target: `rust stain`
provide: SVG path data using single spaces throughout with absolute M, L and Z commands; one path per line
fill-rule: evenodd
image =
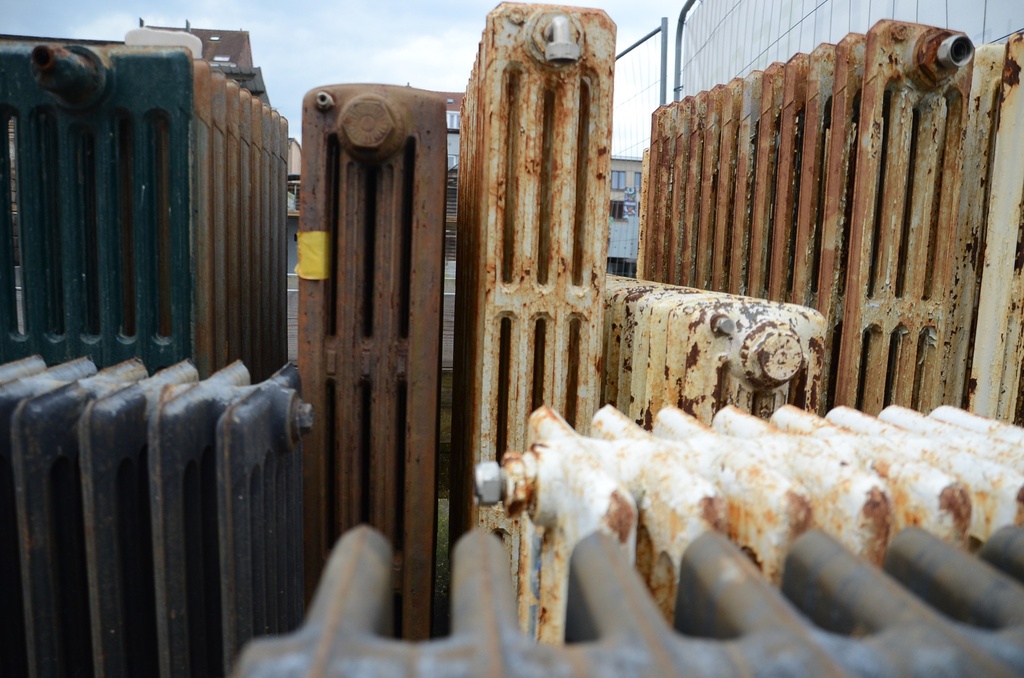
M 814 521 L 813 511 L 810 501 L 804 496 L 796 493 L 790 490 L 786 492 L 785 498 L 788 515 L 788 522 L 791 527 L 789 538 L 791 541 L 813 527 Z
M 728 534 L 728 505 L 725 499 L 719 495 L 715 497 L 706 497 L 700 500 L 701 515 L 703 519 L 710 527 L 716 531 L 724 534 Z
M 864 548 L 862 555 L 871 562 L 880 565 L 883 561 L 891 530 L 892 513 L 889 501 L 884 492 L 877 488 L 872 488 L 869 492 L 861 512 L 864 528 L 869 531 L 870 536 Z
M 698 364 L 700 356 L 700 347 L 695 344 L 691 348 L 686 358 L 685 366 L 688 370 L 694 368 Z
M 1016 61 L 1011 58 L 1007 58 L 1004 64 L 1004 68 L 1002 78 L 1005 85 L 1012 87 L 1019 85 L 1020 81 L 1021 66 Z
M 440 376 L 437 367 L 441 352 L 439 307 L 443 284 L 444 168 L 444 104 L 431 94 L 410 88 L 369 85 L 339 85 L 319 88 L 306 96 L 306 155 L 309 171 L 302 174 L 300 231 L 316 231 L 337 219 L 337 212 L 374 227 L 372 238 L 365 228 L 331 230 L 332 258 L 338 259 L 324 282 L 302 280 L 298 316 L 298 365 L 305 393 L 318 415 L 312 434 L 303 446 L 304 465 L 320 483 L 307 483 L 304 498 L 307 591 L 311 594 L 327 552 L 341 533 L 365 521 L 384 533 L 392 544 L 401 545 L 395 570 L 397 592 L 402 593 L 402 636 L 428 638 L 431 619 L 420 611 L 429 608 L 432 597 L 429 569 L 411 565 L 434 550 L 433 526 L 437 500 L 434 484 L 398 481 L 435 475 Z M 405 409 L 393 384 L 406 383 L 408 410 L 404 427 L 394 427 L 394 413 Z M 352 434 L 363 426 L 373 429 L 372 455 L 362 450 Z M 335 101 L 337 112 L 327 116 L 313 104 L 318 93 Z M 472 485 L 457 481 L 466 470 L 461 464 L 453 473 L 453 495 Z M 470 504 L 456 495 L 453 499 L 455 523 Z M 378 200 L 368 200 L 358 187 L 377 182 Z M 406 213 L 416 228 L 406 229 L 388 210 Z M 389 255 L 403 252 L 404 265 L 387 265 Z M 366 285 L 377 291 L 371 300 L 362 291 Z M 352 406 L 348 395 L 357 393 L 361 406 Z
M 971 524 L 972 508 L 969 496 L 962 484 L 944 488 L 939 497 L 939 506 L 941 511 L 949 514 L 952 518 L 954 525 L 954 533 L 960 543 L 965 539 Z
M 630 537 L 636 522 L 637 516 L 631 502 L 623 496 L 618 490 L 614 490 L 609 499 L 609 507 L 602 521 L 617 537 L 621 543 L 626 543 Z

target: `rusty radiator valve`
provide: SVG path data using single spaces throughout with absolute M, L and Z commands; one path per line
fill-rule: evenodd
M 544 33 L 545 43 L 545 60 L 559 64 L 579 61 L 581 50 L 579 45 L 572 37 L 572 28 L 568 17 L 561 15 L 556 15 L 550 22 Z
M 972 60 L 974 53 L 974 47 L 971 41 L 964 35 L 954 35 L 948 37 L 941 42 L 937 51 L 937 58 L 939 62 L 948 68 L 959 68 L 967 65 Z
M 83 47 L 66 48 L 55 45 L 38 45 L 31 51 L 31 66 L 33 75 L 39 86 L 50 92 L 67 105 L 76 107 L 86 105 L 95 99 L 104 89 L 106 82 L 106 69 L 97 56 Z

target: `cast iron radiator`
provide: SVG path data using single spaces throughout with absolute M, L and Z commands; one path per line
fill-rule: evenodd
M 570 559 L 565 645 L 539 645 L 519 632 L 506 558 L 500 543 L 481 529 L 461 538 L 454 552 L 452 634 L 433 641 L 414 644 L 391 639 L 390 548 L 380 534 L 364 527 L 349 531 L 336 547 L 303 627 L 291 636 L 255 640 L 243 651 L 236 676 L 479 676 L 610 676 L 887 675 L 912 676 L 959 675 L 1019 675 L 1024 669 L 1024 528 L 1008 527 L 998 531 L 974 557 L 913 527 L 898 534 L 887 549 L 883 570 L 856 557 L 822 531 L 809 531 L 790 546 L 780 590 L 767 582 L 741 550 L 720 534 L 707 533 L 690 544 L 674 577 L 678 592 L 673 623 L 670 627 L 612 537 L 594 533 L 577 544 Z
M 201 382 L 194 366 L 184 362 L 147 377 L 146 367 L 136 359 L 97 372 L 92 361 L 81 359 L 46 369 L 40 358 L 0 366 L 0 599 L 0 675 L 226 675 L 240 646 L 252 636 L 288 631 L 300 621 L 303 609 L 301 531 L 301 433 L 309 427 L 311 411 L 298 397 L 298 371 L 289 364 L 265 382 L 250 386 L 248 369 L 236 362 Z

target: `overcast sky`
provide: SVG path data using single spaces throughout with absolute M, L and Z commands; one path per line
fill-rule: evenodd
M 36 36 L 122 41 L 126 32 L 138 26 L 141 17 L 148 26 L 184 26 L 187 19 L 194 28 L 246 30 L 250 33 L 254 64 L 261 67 L 271 103 L 290 121 L 290 136 L 300 137 L 301 97 L 312 88 L 328 84 L 365 82 L 406 85 L 437 91 L 464 91 L 487 15 L 498 3 L 494 0 L 440 0 L 429 3 L 405 0 L 389 0 L 317 2 L 309 0 L 134 0 L 55 0 L 16 3 L 10 0 L 0 14 L 0 33 Z M 658 26 L 663 15 L 668 17 L 672 37 L 682 4 L 677 0 L 592 0 L 562 4 L 603 8 L 618 25 L 618 52 Z

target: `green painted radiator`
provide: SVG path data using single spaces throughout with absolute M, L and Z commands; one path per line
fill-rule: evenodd
M 237 358 L 247 361 L 258 380 L 286 362 L 284 256 L 287 127 L 279 115 L 183 49 L 14 43 L 0 44 L 0 129 L 6 131 L 9 151 L 0 161 L 0 361 L 39 354 L 50 364 L 86 355 L 101 367 L 139 356 L 154 370 L 191 357 L 203 376 Z

